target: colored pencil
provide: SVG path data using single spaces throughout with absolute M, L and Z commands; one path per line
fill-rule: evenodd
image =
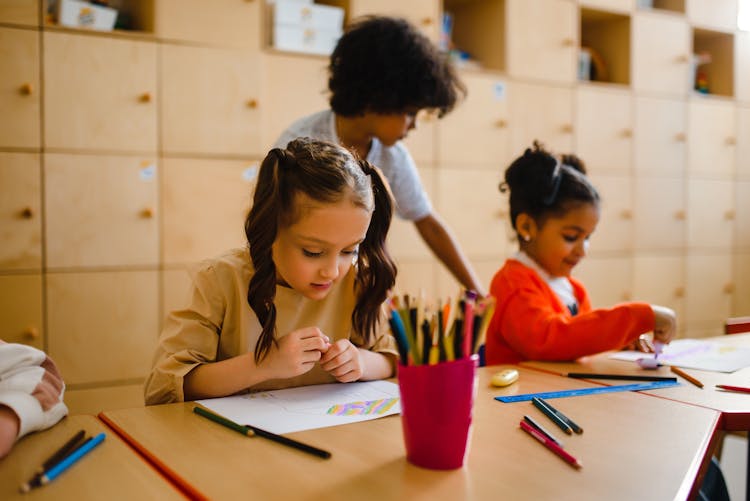
M 671 372 L 675 373 L 694 385 L 700 388 L 703 388 L 703 383 L 689 374 L 685 372 L 678 367 L 674 366 L 670 366 Z
M 546 400 L 539 398 L 540 401 L 550 410 L 554 413 L 564 422 L 577 434 L 583 433 L 583 429 L 579 426 L 571 419 L 547 402 Z
M 526 422 L 538 431 L 544 435 L 550 440 L 551 440 L 561 447 L 563 447 L 563 443 L 555 437 L 547 430 L 541 425 L 528 415 L 524 415 L 523 418 Z
M 28 492 L 32 488 L 39 485 L 42 474 L 56 464 L 73 451 L 85 435 L 85 430 L 79 430 L 76 434 L 67 441 L 45 461 L 37 470 L 30 480 L 21 486 L 21 492 Z
M 746 387 L 733 386 L 729 385 L 716 385 L 716 388 L 719 388 L 724 390 L 733 391 L 737 392 L 750 393 L 750 388 Z
M 572 434 L 572 428 L 563 420 L 540 398 L 534 397 L 532 400 L 533 405 L 537 407 L 541 411 L 549 418 L 562 430 L 567 434 Z
M 582 464 L 574 457 L 553 441 L 548 438 L 525 421 L 521 421 L 519 426 L 546 447 L 572 466 L 576 468 L 582 468 Z
M 209 411 L 201 407 L 195 406 L 193 409 L 194 413 L 198 414 L 208 419 L 224 426 L 246 436 L 251 437 L 254 435 L 254 431 L 247 427 L 239 424 L 224 417 Z
M 101 433 L 93 437 L 89 437 L 69 454 L 63 458 L 48 470 L 41 475 L 38 482 L 29 486 L 29 488 L 37 487 L 48 484 L 54 480 L 97 446 L 105 439 L 106 433 Z
M 567 377 L 579 379 L 597 379 L 620 380 L 649 381 L 671 381 L 676 382 L 678 378 L 666 376 L 653 376 L 637 375 L 615 374 L 580 373 L 571 372 L 567 374 Z

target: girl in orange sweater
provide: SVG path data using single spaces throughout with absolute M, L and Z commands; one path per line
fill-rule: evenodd
M 536 142 L 505 171 L 505 182 L 500 185 L 501 191 L 510 190 L 510 212 L 511 222 L 519 241 L 520 251 L 505 263 L 492 280 L 490 294 L 496 298 L 497 305 L 487 333 L 486 360 L 488 365 L 518 362 L 524 360 L 569 360 L 608 350 L 621 348 L 636 341 L 641 334 L 653 331 L 655 340 L 667 343 L 675 336 L 675 314 L 670 308 L 639 302 L 618 304 L 611 308 L 592 309 L 587 291 L 581 282 L 570 276 L 573 269 L 586 255 L 590 237 L 599 222 L 599 195 L 585 174 L 583 163 L 572 154 L 556 158 Z

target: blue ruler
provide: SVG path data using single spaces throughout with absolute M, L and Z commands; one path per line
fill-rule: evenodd
M 534 398 L 551 399 L 596 394 L 627 391 L 634 391 L 649 390 L 677 386 L 681 383 L 674 381 L 655 381 L 653 382 L 608 386 L 604 386 L 574 389 L 555 391 L 494 397 L 497 400 L 506 403 L 525 401 L 530 401 Z

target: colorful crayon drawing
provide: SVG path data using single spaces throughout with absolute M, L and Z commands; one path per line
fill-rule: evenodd
M 352 402 L 343 404 L 337 404 L 332 406 L 327 410 L 327 414 L 341 416 L 361 415 L 382 414 L 390 409 L 398 402 L 399 398 L 389 398 L 367 401 Z

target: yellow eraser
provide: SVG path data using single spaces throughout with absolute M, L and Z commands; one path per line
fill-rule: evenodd
M 496 387 L 502 387 L 507 386 L 517 381 L 519 374 L 516 369 L 505 369 L 493 375 L 491 379 L 491 384 Z

